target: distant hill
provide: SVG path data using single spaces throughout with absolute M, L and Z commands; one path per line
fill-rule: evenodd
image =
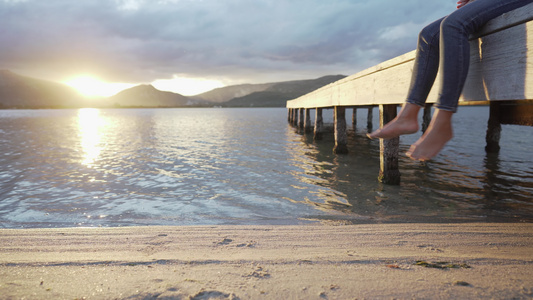
M 334 75 L 326 76 L 315 79 L 257 84 L 244 84 L 218 88 L 208 92 L 194 96 L 188 97 L 175 93 L 158 90 L 151 85 L 140 85 L 124 90 L 113 96 L 107 98 L 91 99 L 85 98 L 74 89 L 64 84 L 22 76 L 6 70 L 0 70 L 0 108 L 46 108 L 89 107 L 210 107 L 214 106 L 235 107 L 285 107 L 287 100 L 293 99 L 317 89 L 323 86 L 346 77 L 342 75 Z
M 323 86 L 346 77 L 345 75 L 329 75 L 317 79 L 277 82 L 261 84 L 248 84 L 229 86 L 215 89 L 205 93 L 193 96 L 191 98 L 204 100 L 216 103 L 221 106 L 230 107 L 284 107 L 287 100 L 293 99 L 317 89 Z
M 151 85 L 140 85 L 124 90 L 113 96 L 109 97 L 106 101 L 109 105 L 117 107 L 174 107 L 195 106 L 204 105 L 206 101 L 195 100 L 177 93 L 162 91 L 158 90 Z
M 197 95 L 191 97 L 195 99 L 203 100 L 215 103 L 221 103 L 226 102 L 232 99 L 242 97 L 250 94 L 256 92 L 264 91 L 276 83 L 267 83 L 263 84 L 247 84 L 235 85 L 219 88 Z
M 7 70 L 0 70 L 0 108 L 55 108 L 74 107 L 78 106 L 82 97 L 76 90 L 66 85 L 49 81 L 36 79 L 19 75 Z
M 231 107 L 285 107 L 287 101 L 298 97 L 308 93 L 328 84 L 347 77 L 343 75 L 331 75 L 314 79 L 258 84 L 246 84 L 230 86 L 215 89 L 208 92 L 193 96 L 187 97 L 176 93 L 160 91 L 149 85 L 140 85 L 123 91 L 114 96 L 105 100 L 109 105 L 117 107 L 183 107 L 187 106 L 206 107 L 218 106 Z
M 344 78 L 347 76 L 342 75 L 330 75 L 310 80 L 288 81 L 286 82 L 272 83 L 269 87 L 262 91 L 257 91 L 241 97 L 237 97 L 223 103 L 220 105 L 227 107 L 284 107 L 287 100 L 291 100 L 313 91 L 321 87 Z

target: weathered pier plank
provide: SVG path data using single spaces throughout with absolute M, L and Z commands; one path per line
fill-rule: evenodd
M 498 151 L 500 124 L 533 125 L 533 3 L 503 15 L 491 21 L 471 39 L 471 52 L 469 73 L 460 100 L 461 105 L 491 104 L 491 116 L 487 133 L 487 151 Z M 356 108 L 363 106 L 380 106 L 380 122 L 382 127 L 392 114 L 392 110 L 404 102 L 409 87 L 416 51 L 412 51 L 333 83 L 293 100 L 287 102 L 287 109 L 299 109 L 302 115 L 302 109 L 316 109 L 316 119 L 320 116 L 320 121 L 315 120 L 315 139 L 319 139 L 321 132 L 317 133 L 323 126 L 321 116 L 323 108 L 333 108 L 335 112 L 335 153 L 347 153 L 348 149 L 343 146 L 346 128 L 345 107 Z M 399 183 L 399 173 L 393 153 L 398 149 L 396 144 L 381 141 L 380 146 L 382 154 L 381 161 L 380 180 L 394 184 Z M 428 106 L 424 114 L 425 123 L 430 117 L 430 104 L 437 102 L 440 72 L 427 100 Z M 371 131 L 372 108 L 368 110 L 368 127 Z M 422 124 L 424 131 L 428 124 Z M 358 122 L 354 117 L 352 123 Z M 385 175 L 394 172 L 393 176 Z

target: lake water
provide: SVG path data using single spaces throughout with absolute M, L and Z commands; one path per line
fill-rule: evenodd
M 466 222 L 475 221 L 532 222 L 533 216 L 533 132 L 531 127 L 503 126 L 500 154 L 486 155 L 484 149 L 488 107 L 461 107 L 454 120 L 456 136 L 436 159 L 427 163 L 414 162 L 403 156 L 400 161 L 403 182 L 398 186 L 382 185 L 377 180 L 379 169 L 379 142 L 366 139 L 366 110 L 358 110 L 359 124 L 355 131 L 349 132 L 349 155 L 333 155 L 333 134 L 326 134 L 324 140 L 315 143 L 311 136 L 300 135 L 287 122 L 287 112 L 285 108 L 179 109 L 90 109 L 68 110 L 0 110 L 0 228 L 155 225 L 264 224 L 298 224 L 312 222 L 323 222 L 335 224 L 403 222 Z M 401 146 L 403 153 L 421 134 L 401 138 Z M 331 123 L 331 109 L 324 116 Z M 376 109 L 374 127 L 378 127 Z

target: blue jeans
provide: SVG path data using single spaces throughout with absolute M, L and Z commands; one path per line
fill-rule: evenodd
M 415 63 L 407 99 L 408 103 L 423 106 L 434 82 L 440 67 L 443 75 L 437 103 L 435 107 L 442 110 L 456 112 L 459 98 L 462 92 L 468 72 L 470 55 L 469 35 L 481 29 L 488 21 L 505 13 L 533 2 L 533 0 L 477 0 L 430 24 L 420 32 Z

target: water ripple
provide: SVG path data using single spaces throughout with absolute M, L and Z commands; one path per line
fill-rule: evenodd
M 333 138 L 326 133 L 324 141 L 314 142 L 310 136 L 302 135 L 286 124 L 286 109 L 82 109 L 78 110 L 0 110 L 0 227 L 34 227 L 217 224 L 291 224 L 319 220 L 344 220 L 348 222 L 384 222 L 401 219 L 407 220 L 458 219 L 532 220 L 533 170 L 531 158 L 522 151 L 532 148 L 530 143 L 518 143 L 516 149 L 509 149 L 498 156 L 485 156 L 482 148 L 469 136 L 456 141 L 435 161 L 422 165 L 402 157 L 402 186 L 382 186 L 376 180 L 379 163 L 379 149 L 377 143 L 364 138 L 364 134 L 349 134 L 350 155 L 338 156 L 332 153 Z M 522 128 L 512 127 L 508 138 L 519 138 Z M 406 150 L 413 136 L 402 140 L 402 150 Z M 471 132 L 459 130 L 458 136 Z

